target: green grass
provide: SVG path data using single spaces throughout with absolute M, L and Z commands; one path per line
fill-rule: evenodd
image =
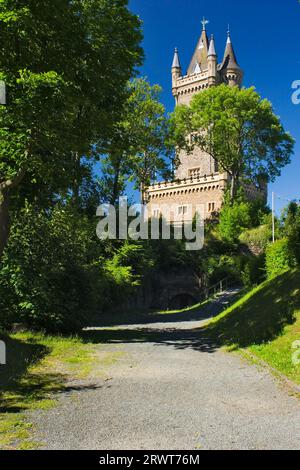
M 300 385 L 300 366 L 293 363 L 292 356 L 295 351 L 292 348 L 295 341 L 300 339 L 300 270 L 295 270 L 283 274 L 275 279 L 264 283 L 247 294 L 208 324 L 204 330 L 219 345 L 224 346 L 232 350 L 248 350 L 296 383 Z
M 39 445 L 31 439 L 32 424 L 28 422 L 25 412 L 36 409 L 46 410 L 56 405 L 54 394 L 64 390 L 68 379 L 83 378 L 89 375 L 95 362 L 94 345 L 86 344 L 78 338 L 53 337 L 30 333 L 21 333 L 9 336 L 0 333 L 0 338 L 6 342 L 7 348 L 7 365 L 0 368 L 0 449 L 22 449 L 27 450 L 35 448 Z
M 158 315 L 176 315 L 182 313 L 187 313 L 195 311 L 198 311 L 203 308 L 211 302 L 212 298 L 208 300 L 207 300 L 189 307 L 179 310 L 174 310 L 170 311 L 170 310 L 164 311 L 160 311 L 159 310 Z

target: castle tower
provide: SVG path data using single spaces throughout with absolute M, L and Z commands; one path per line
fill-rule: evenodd
M 211 156 L 196 148 L 191 154 L 181 151 L 178 157 L 180 163 L 175 174 L 175 180 L 171 182 L 160 182 L 148 188 L 146 193 L 149 204 L 149 214 L 156 217 L 162 215 L 173 223 L 183 218 L 192 219 L 195 214 L 197 205 L 201 204 L 204 208 L 205 218 L 210 218 L 221 209 L 224 198 L 224 192 L 230 181 L 229 175 L 224 172 L 219 172 L 218 166 Z M 213 36 L 208 40 L 206 28 L 208 21 L 203 18 L 201 34 L 187 70 L 187 74 L 183 75 L 177 47 L 175 51 L 171 70 L 172 78 L 172 92 L 175 99 L 176 105 L 189 105 L 193 96 L 213 86 L 217 86 L 224 83 L 230 86 L 241 86 L 243 81 L 243 72 L 236 58 L 229 31 L 222 63 L 218 64 L 215 41 Z M 260 190 L 252 185 L 245 189 L 250 199 L 259 197 L 266 198 L 265 187 Z M 173 208 L 169 214 L 163 214 L 164 206 L 172 206 Z

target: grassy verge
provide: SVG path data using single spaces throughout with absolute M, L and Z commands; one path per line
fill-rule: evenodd
M 39 445 L 31 440 L 31 431 L 32 425 L 28 422 L 25 412 L 36 409 L 48 409 L 56 405 L 54 394 L 64 390 L 68 380 L 87 377 L 91 372 L 95 359 L 93 346 L 85 343 L 79 339 L 73 338 L 53 337 L 30 333 L 21 333 L 13 335 L 0 335 L 0 339 L 6 342 L 7 348 L 7 366 L 0 366 L 0 449 L 34 449 Z
M 295 354 L 295 341 L 300 341 L 300 270 L 295 270 L 283 274 L 275 279 L 264 283 L 240 299 L 228 309 L 209 323 L 205 330 L 214 340 L 218 345 L 225 346 L 231 350 L 239 350 L 246 349 L 286 376 L 295 383 L 300 384 L 300 366 L 293 361 Z

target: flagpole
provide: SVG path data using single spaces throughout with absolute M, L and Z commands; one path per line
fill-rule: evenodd
M 273 245 L 275 242 L 275 194 L 276 193 L 272 192 L 272 235 Z

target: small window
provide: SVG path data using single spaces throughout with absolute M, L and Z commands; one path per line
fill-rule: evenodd
M 178 209 L 178 215 L 186 215 L 188 212 L 188 206 L 179 206 Z
M 215 202 L 210 202 L 212 203 L 208 203 L 208 212 L 212 213 L 213 212 L 215 211 Z

